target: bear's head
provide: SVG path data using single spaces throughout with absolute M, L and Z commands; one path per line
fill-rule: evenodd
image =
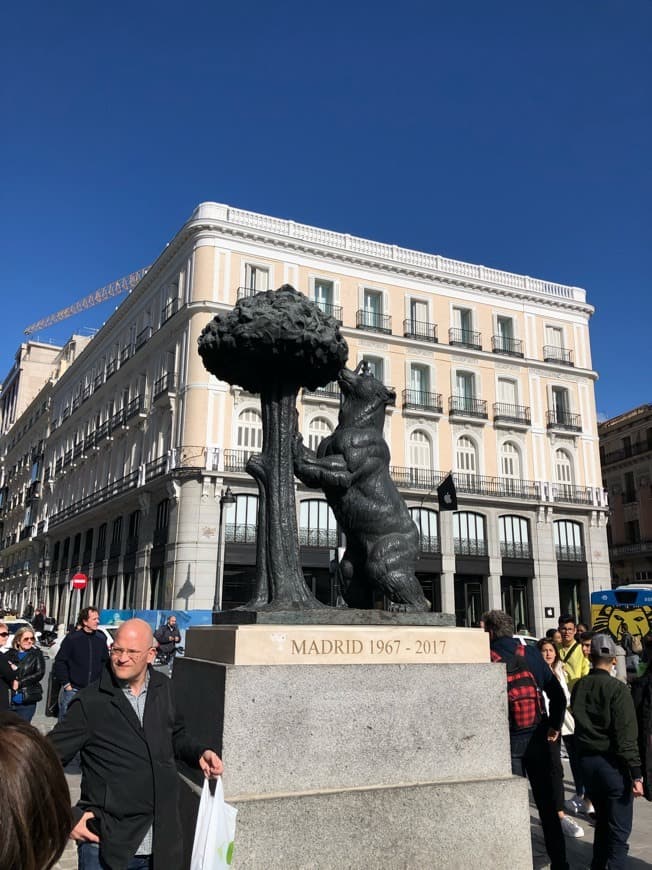
M 386 407 L 395 404 L 396 394 L 394 390 L 387 387 L 371 373 L 368 362 L 363 360 L 354 371 L 343 368 L 338 377 L 338 382 L 342 395 L 342 401 L 339 416 L 339 426 L 365 428 L 373 426 L 382 431 L 383 427 Z

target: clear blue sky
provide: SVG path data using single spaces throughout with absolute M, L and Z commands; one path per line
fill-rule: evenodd
M 152 261 L 200 201 L 211 200 L 586 288 L 597 311 L 591 324 L 599 413 L 610 416 L 651 399 L 648 375 L 651 315 L 649 270 L 652 190 L 652 0 L 494 0 L 331 2 L 168 3 L 140 0 L 102 4 L 66 0 L 5 6 L 0 34 L 0 86 L 1 90 L 0 183 L 1 294 L 4 324 L 0 379 L 9 369 L 25 325 Z M 115 306 L 115 300 L 43 333 L 58 342 L 75 330 L 98 326 Z

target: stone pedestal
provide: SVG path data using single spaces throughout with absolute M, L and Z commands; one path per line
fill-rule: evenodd
M 234 868 L 299 870 L 339 868 L 469 868 L 527 870 L 532 866 L 526 781 L 511 777 L 504 668 L 489 663 L 488 637 L 478 630 L 432 627 L 255 626 L 191 628 L 187 634 L 186 657 L 175 661 L 174 684 L 191 730 L 222 753 L 225 765 L 224 786 L 227 800 L 239 808 Z M 184 827 L 191 843 L 197 795 L 190 785 L 184 791 Z

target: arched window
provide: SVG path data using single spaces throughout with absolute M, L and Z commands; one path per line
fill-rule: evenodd
M 254 495 L 239 494 L 235 496 L 235 503 L 227 504 L 225 514 L 225 540 L 229 542 L 246 543 L 254 543 L 256 539 L 258 503 L 258 496 Z
M 299 538 L 301 546 L 337 548 L 338 544 L 337 522 L 333 513 L 327 502 L 322 499 L 310 499 L 300 502 L 299 533 Z
M 454 550 L 457 555 L 482 556 L 487 556 L 486 523 L 484 515 L 473 512 L 456 512 L 453 519 L 454 537 Z
M 432 454 L 432 446 L 430 438 L 427 433 L 422 430 L 415 430 L 410 434 L 409 443 L 409 464 L 412 468 L 429 469 L 433 467 Z
M 250 408 L 245 410 L 239 415 L 237 431 L 237 445 L 239 448 L 252 450 L 256 451 L 261 449 L 263 437 L 262 420 L 260 412 L 255 409 Z
M 532 554 L 530 545 L 529 524 L 527 520 L 518 516 L 506 515 L 499 518 L 499 532 L 500 538 L 501 556 L 505 558 L 516 558 L 520 559 L 531 558 Z
M 503 443 L 501 448 L 500 459 L 501 476 L 512 480 L 521 478 L 521 460 L 519 448 L 512 442 L 508 441 Z
M 555 530 L 555 538 L 556 556 L 558 560 L 576 562 L 585 560 L 585 555 L 583 543 L 582 526 L 579 522 L 567 520 L 559 520 L 554 522 Z
M 554 461 L 555 480 L 558 485 L 558 493 L 563 497 L 568 497 L 572 496 L 573 482 L 574 478 L 572 460 L 569 454 L 563 449 L 555 450 Z
M 456 455 L 456 480 L 462 487 L 467 486 L 473 486 L 478 465 L 477 454 L 477 449 L 473 440 L 467 436 L 462 436 L 457 440 Z
M 328 419 L 321 417 L 317 417 L 311 420 L 308 429 L 308 446 L 311 450 L 316 451 L 321 441 L 333 432 L 333 427 Z
M 410 507 L 409 512 L 419 531 L 421 552 L 432 553 L 439 553 L 440 549 L 438 515 L 436 511 L 418 507 Z

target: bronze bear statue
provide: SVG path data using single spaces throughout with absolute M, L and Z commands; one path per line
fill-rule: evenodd
M 386 407 L 395 402 L 395 393 L 370 373 L 364 361 L 353 371 L 343 368 L 338 377 L 342 398 L 337 427 L 333 433 L 321 441 L 316 453 L 305 446 L 300 434 L 296 435 L 294 447 L 294 468 L 296 476 L 308 487 L 323 489 L 326 499 L 346 537 L 346 549 L 340 565 L 344 598 L 349 607 L 368 608 L 373 607 L 373 590 L 378 589 L 392 601 L 411 611 L 430 611 L 430 605 L 414 572 L 419 546 L 418 530 L 389 472 L 390 452 L 382 434 Z

